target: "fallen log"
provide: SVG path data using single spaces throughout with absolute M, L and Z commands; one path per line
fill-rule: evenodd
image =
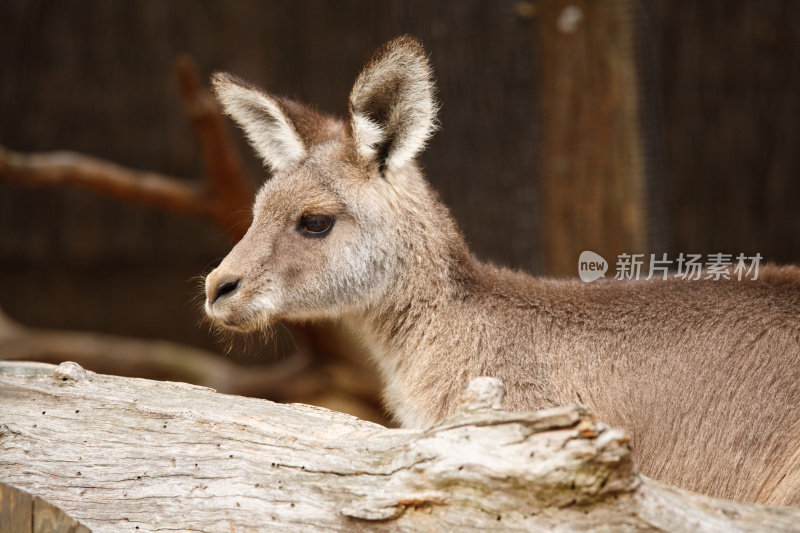
M 94 374 L 71 362 L 55 366 L 38 363 L 0 362 L 0 480 L 54 504 L 95 532 L 128 531 L 486 531 L 800 531 L 800 511 L 719 500 L 664 486 L 637 474 L 624 433 L 604 425 L 579 406 L 528 413 L 508 413 L 501 410 L 502 384 L 488 377 L 474 380 L 466 392 L 459 412 L 430 429 L 389 429 L 340 413 L 303 405 L 282 405 L 263 400 L 226 395 L 198 386 Z

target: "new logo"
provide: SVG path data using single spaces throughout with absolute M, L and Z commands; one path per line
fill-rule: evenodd
M 591 282 L 604 276 L 608 269 L 608 264 L 604 258 L 596 253 L 588 250 L 582 252 L 579 257 L 578 266 L 578 273 L 581 280 L 585 282 Z

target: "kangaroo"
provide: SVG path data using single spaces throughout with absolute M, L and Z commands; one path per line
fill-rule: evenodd
M 403 426 L 428 426 L 452 412 L 464 385 L 475 376 L 493 376 L 506 384 L 505 409 L 523 411 L 572 404 L 584 404 L 603 421 L 628 431 L 641 472 L 664 482 L 719 497 L 778 505 L 800 505 L 800 268 L 763 266 L 756 281 L 719 280 L 597 281 L 542 279 L 475 260 L 453 217 L 426 180 L 414 160 L 436 127 L 433 76 L 422 46 L 411 37 L 399 37 L 380 48 L 358 76 L 350 94 L 346 120 L 332 118 L 286 98 L 270 95 L 228 74 L 216 73 L 212 81 L 220 104 L 239 125 L 273 174 L 256 196 L 252 224 L 244 237 L 206 279 L 206 313 L 219 326 L 243 332 L 267 327 L 276 321 L 339 320 L 365 342 L 382 376 L 386 406 Z

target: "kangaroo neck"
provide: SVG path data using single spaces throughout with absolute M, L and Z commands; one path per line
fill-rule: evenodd
M 408 361 L 436 349 L 438 344 L 448 337 L 448 322 L 459 318 L 459 310 L 472 294 L 473 264 L 466 247 L 459 239 L 442 253 L 434 255 L 411 252 L 398 259 L 396 271 L 397 275 L 392 278 L 380 295 L 364 309 L 346 320 L 363 338 L 384 373 L 400 371 L 404 360 Z

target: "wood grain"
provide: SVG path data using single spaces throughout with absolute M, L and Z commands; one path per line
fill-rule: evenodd
M 672 489 L 637 475 L 624 433 L 607 427 L 581 408 L 569 407 L 516 415 L 496 410 L 503 386 L 488 377 L 473 381 L 465 395 L 462 410 L 432 429 L 395 430 L 320 408 L 223 395 L 204 387 L 93 374 L 74 364 L 14 363 L 0 363 L 0 479 L 55 504 L 96 532 L 129 531 L 487 531 L 557 530 L 562 531 L 800 531 L 800 511 L 727 502 Z

